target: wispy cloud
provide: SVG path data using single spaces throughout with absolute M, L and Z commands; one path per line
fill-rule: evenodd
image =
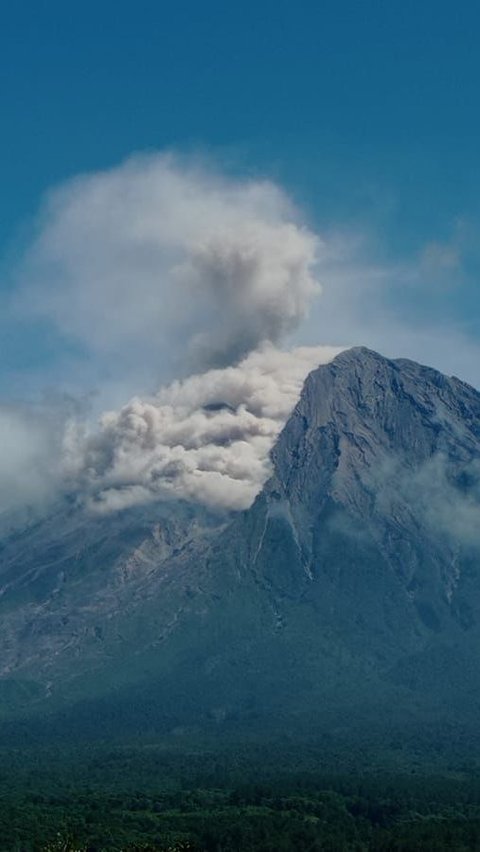
M 402 258 L 395 262 L 379 260 L 368 236 L 343 232 L 322 235 L 329 250 L 321 270 L 322 294 L 318 304 L 314 304 L 309 317 L 301 326 L 295 339 L 305 343 L 320 341 L 327 344 L 339 342 L 351 345 L 365 345 L 389 357 L 407 357 L 436 368 L 450 375 L 455 375 L 475 386 L 480 385 L 480 339 L 470 332 L 468 324 L 445 314 L 438 302 L 439 280 L 444 286 L 446 279 L 433 272 L 430 264 L 427 272 L 425 265 L 425 250 L 413 258 Z M 456 292 L 455 282 L 462 282 L 464 275 L 461 245 L 447 245 L 441 251 L 455 253 L 455 261 L 450 268 L 442 267 L 442 276 L 448 275 L 452 293 Z
M 0 529 L 13 522 L 22 523 L 27 516 L 42 511 L 55 500 L 59 492 L 65 488 L 67 471 L 65 452 L 65 442 L 70 422 L 75 422 L 78 412 L 70 400 L 55 399 L 39 403 L 0 405 Z

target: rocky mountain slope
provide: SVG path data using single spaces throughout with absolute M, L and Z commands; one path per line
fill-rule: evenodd
M 324 735 L 366 725 L 454 724 L 475 733 L 480 698 L 480 394 L 462 382 L 406 360 L 391 361 L 365 349 L 351 349 L 309 375 L 299 401 L 273 450 L 273 475 L 249 511 L 218 517 L 184 505 L 165 504 L 93 519 L 65 505 L 54 516 L 3 542 L 0 554 L 0 693 L 4 717 L 70 718 L 81 730 L 160 730 L 168 732 L 213 727 L 220 730 L 309 732 Z

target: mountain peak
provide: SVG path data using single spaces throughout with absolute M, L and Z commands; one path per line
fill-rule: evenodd
M 344 351 L 327 365 L 321 366 L 308 376 L 300 399 L 273 451 L 276 489 L 287 495 L 293 515 L 315 517 L 314 526 L 325 529 L 325 512 L 342 517 L 345 526 L 369 532 L 387 565 L 414 580 L 416 566 L 431 564 L 437 572 L 442 565 L 445 577 L 444 594 L 458 566 L 458 553 L 480 543 L 479 525 L 475 513 L 477 488 L 480 481 L 480 394 L 472 388 L 429 368 L 404 359 L 391 360 L 362 347 Z
M 414 696 L 430 713 L 451 699 L 446 680 L 456 683 L 463 708 L 468 704 L 465 684 L 480 698 L 480 679 L 474 650 L 480 639 L 480 395 L 475 389 L 412 361 L 388 359 L 364 347 L 354 347 L 309 374 L 299 400 L 272 452 L 273 474 L 249 510 L 211 521 L 194 506 L 189 509 L 163 504 L 96 521 L 97 527 L 75 517 L 67 528 L 59 518 L 13 542 L 3 553 L 0 580 L 2 671 L 5 694 L 21 695 L 25 682 L 39 706 L 91 696 L 94 720 L 122 693 L 126 717 L 133 726 L 145 706 L 175 728 L 178 704 L 188 725 L 215 715 L 244 721 L 250 711 L 271 721 L 276 713 L 316 719 L 321 707 L 347 716 L 361 699 L 374 719 L 380 706 Z M 195 696 L 188 707 L 184 696 Z
M 478 394 L 477 390 L 467 383 L 455 376 L 447 376 L 435 368 L 427 365 L 421 364 L 414 360 L 405 358 L 389 358 L 365 346 L 355 346 L 341 352 L 329 363 L 337 369 L 350 371 L 352 376 L 361 372 L 370 372 L 374 370 L 386 373 L 392 372 L 407 374 L 411 377 L 415 376 L 420 380 L 439 387 L 443 387 L 452 382 L 456 389 L 462 388 L 471 394 Z M 324 365 L 320 365 L 316 370 L 322 370 Z
M 373 418 L 371 426 L 377 430 L 385 424 L 385 419 L 395 421 L 388 429 L 398 427 L 398 439 L 402 436 L 402 423 L 414 416 L 419 430 L 428 423 L 432 429 L 445 434 L 451 429 L 457 430 L 472 429 L 477 440 L 480 394 L 473 387 L 455 378 L 449 378 L 437 370 L 408 359 L 389 359 L 365 347 L 354 347 L 340 353 L 329 364 L 320 366 L 308 376 L 295 411 L 306 408 L 309 416 L 315 418 L 315 408 L 319 417 L 326 416 L 326 407 L 330 406 L 332 418 L 342 410 L 344 418 L 348 414 L 353 424 L 366 416 Z
M 389 358 L 365 346 L 355 346 L 341 352 L 329 363 L 337 369 L 347 370 L 355 373 L 377 371 L 386 373 L 390 372 L 406 371 L 411 374 L 427 376 L 432 380 L 436 377 L 440 380 L 448 380 L 446 376 L 434 368 L 419 363 L 413 360 L 404 358 Z M 321 370 L 324 365 L 317 368 Z

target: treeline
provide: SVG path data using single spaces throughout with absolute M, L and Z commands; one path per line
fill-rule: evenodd
M 252 746 L 214 753 L 193 745 L 190 750 L 176 750 L 146 743 L 126 748 L 99 747 L 74 750 L 1 751 L 0 758 L 0 851 L 5 852 L 152 852 L 313 852 L 341 852 L 345 850 L 383 852 L 422 850 L 480 850 L 480 775 L 473 764 L 448 768 L 435 774 L 415 767 L 383 770 L 369 762 L 363 771 L 334 772 L 335 763 L 322 763 L 322 752 Z
M 390 778 L 381 793 L 376 783 L 371 790 L 364 782 L 352 779 L 352 789 L 348 792 L 346 780 L 342 782 L 343 791 L 321 788 L 308 790 L 295 788 L 287 792 L 284 781 L 278 789 L 248 784 L 232 790 L 203 789 L 113 794 L 94 792 L 3 794 L 0 812 L 0 848 L 9 852 L 75 852 L 100 852 L 104 850 L 143 850 L 205 852 L 277 852 L 317 850 L 324 852 L 341 852 L 345 850 L 375 850 L 384 852 L 398 850 L 480 850 L 480 806 L 472 802 L 468 794 L 454 800 L 448 782 L 443 786 L 436 780 L 433 792 L 426 783 L 409 794 L 402 781 L 397 788 Z

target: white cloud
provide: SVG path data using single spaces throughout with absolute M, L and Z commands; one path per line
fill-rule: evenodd
M 19 518 L 23 519 L 25 512 L 34 513 L 47 507 L 64 486 L 66 473 L 63 445 L 71 412 L 68 405 L 47 403 L 34 405 L 0 405 L 0 529 Z
M 370 470 L 369 486 L 375 489 L 377 506 L 382 514 L 410 527 L 418 525 L 423 529 L 430 529 L 433 539 L 446 558 L 452 559 L 460 545 L 467 549 L 472 548 L 477 550 L 480 545 L 480 465 L 477 459 L 468 458 L 469 453 L 464 450 L 469 447 L 471 435 L 454 421 L 447 420 L 444 424 L 445 431 L 453 433 L 463 450 L 463 460 L 451 458 L 446 453 L 439 451 L 415 468 L 409 467 L 409 460 L 390 453 L 381 466 Z
M 397 262 L 379 262 L 369 240 L 358 235 L 343 233 L 323 235 L 328 249 L 322 263 L 322 295 L 318 305 L 314 305 L 307 320 L 301 325 L 296 340 L 305 343 L 321 340 L 324 344 L 344 343 L 349 346 L 365 345 L 391 358 L 410 358 L 433 367 L 450 375 L 455 375 L 477 387 L 480 382 L 480 341 L 471 331 L 467 322 L 462 323 L 451 316 L 445 317 L 436 299 L 437 288 L 433 288 L 430 278 L 426 278 L 422 258 Z

